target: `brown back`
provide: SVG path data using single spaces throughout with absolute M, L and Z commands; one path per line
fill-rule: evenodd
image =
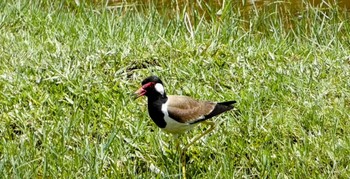
M 215 107 L 216 103 L 205 101 L 198 101 L 186 96 L 169 95 L 168 98 L 168 112 L 170 116 L 179 122 L 186 123 L 191 123 L 198 120 L 203 119 L 205 115 L 207 115 L 212 112 Z

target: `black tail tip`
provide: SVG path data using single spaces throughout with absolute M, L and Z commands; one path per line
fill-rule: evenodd
M 227 106 L 230 106 L 236 103 L 237 103 L 234 99 L 233 101 L 229 101 L 217 103 L 219 104 Z

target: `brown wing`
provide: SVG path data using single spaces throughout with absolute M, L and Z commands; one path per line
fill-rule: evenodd
M 170 95 L 168 97 L 168 110 L 169 116 L 179 122 L 184 123 L 195 123 L 196 121 L 205 119 L 205 116 L 211 113 L 214 109 L 217 103 L 210 102 L 204 101 L 198 101 L 186 96 L 182 96 Z

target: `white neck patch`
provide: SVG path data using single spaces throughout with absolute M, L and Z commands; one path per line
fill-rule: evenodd
M 160 83 L 156 83 L 155 86 L 155 90 L 161 94 L 162 95 L 164 95 L 164 88 L 162 84 Z

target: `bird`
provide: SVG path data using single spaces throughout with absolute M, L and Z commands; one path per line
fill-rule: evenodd
M 164 84 L 158 76 L 153 75 L 144 79 L 141 84 L 142 86 L 135 92 L 136 98 L 147 96 L 148 112 L 150 117 L 157 126 L 166 132 L 176 135 L 182 134 L 200 124 L 205 124 L 211 127 L 195 138 L 184 147 L 181 152 L 183 177 L 186 178 L 185 165 L 185 159 L 183 156 L 190 146 L 202 137 L 212 131 L 215 127 L 215 123 L 207 120 L 222 113 L 233 109 L 236 102 L 235 100 L 223 102 L 216 102 L 196 100 L 196 99 L 186 96 L 174 95 L 167 95 L 164 88 Z

